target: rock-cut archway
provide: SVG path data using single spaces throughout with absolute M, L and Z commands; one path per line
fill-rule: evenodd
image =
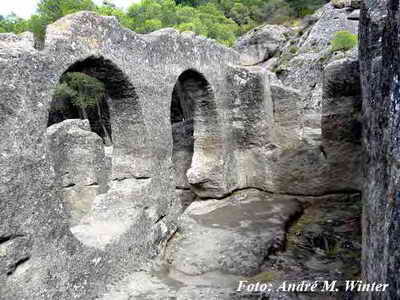
M 188 181 L 187 172 L 192 166 L 193 156 L 196 150 L 200 150 L 205 147 L 202 143 L 210 133 L 210 123 L 214 123 L 216 114 L 214 94 L 210 85 L 202 74 L 192 69 L 183 72 L 178 78 L 173 90 L 171 105 L 171 122 L 173 142 L 173 160 L 175 171 L 176 189 L 184 207 L 188 205 L 194 200 L 193 185 Z
M 90 57 L 72 64 L 59 79 L 62 84 L 70 74 L 84 74 L 80 78 L 93 80 L 89 84 L 98 82 L 104 90 L 97 104 L 83 110 L 68 99 L 60 99 L 54 96 L 49 108 L 48 128 L 47 132 L 49 149 L 52 156 L 58 190 L 71 216 L 73 224 L 79 223 L 81 217 L 88 213 L 96 196 L 108 192 L 111 180 L 131 177 L 126 174 L 126 168 L 121 167 L 121 162 L 131 167 L 136 156 L 140 156 L 135 146 L 140 145 L 143 149 L 143 144 L 134 139 L 128 140 L 128 136 L 144 136 L 144 122 L 138 102 L 138 97 L 133 86 L 121 70 L 112 62 L 102 57 Z

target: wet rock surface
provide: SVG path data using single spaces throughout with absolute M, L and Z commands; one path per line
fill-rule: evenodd
M 270 251 L 280 247 L 284 239 L 285 225 L 289 219 L 299 212 L 299 204 L 293 200 L 273 197 L 264 192 L 253 190 L 236 192 L 231 196 L 223 200 L 212 200 L 193 202 L 185 212 L 181 218 L 180 226 L 181 230 L 170 240 L 166 255 L 172 269 L 187 275 L 200 275 L 217 270 L 224 273 L 236 275 L 251 275 L 257 271 Z
M 286 236 L 285 250 L 277 252 L 269 257 L 263 267 L 263 271 L 253 277 L 248 278 L 249 281 L 274 282 L 278 287 L 284 281 L 293 282 L 310 281 L 336 281 L 340 292 L 326 293 L 293 293 L 286 293 L 290 299 L 330 299 L 358 299 L 356 293 L 344 292 L 345 280 L 359 280 L 361 275 L 361 198 L 359 194 L 348 195 L 347 194 L 326 196 L 316 199 L 305 198 L 301 200 L 305 208 L 302 215 L 291 224 Z
M 238 191 L 233 195 L 221 201 L 212 200 L 194 203 L 185 211 L 178 231 L 170 241 L 164 256 L 159 265 L 146 272 L 139 272 L 125 278 L 102 299 L 195 299 L 293 299 L 359 299 L 356 294 L 341 291 L 333 293 L 285 292 L 279 291 L 278 287 L 284 282 L 293 283 L 337 280 L 337 288 L 343 289 L 345 280 L 355 280 L 360 278 L 361 266 L 361 200 L 359 194 L 339 194 L 320 197 L 300 197 L 268 194 L 255 190 Z M 245 289 L 238 291 L 239 281 L 248 283 L 271 284 L 271 292 L 250 292 Z M 248 259 L 254 252 L 250 251 L 251 247 L 257 252 L 257 243 L 263 246 L 264 255 L 262 261 Z M 228 243 L 223 231 L 230 231 L 230 239 Z M 251 244 L 249 238 L 258 239 Z M 271 206 L 269 210 L 263 210 L 267 206 Z M 266 216 L 267 211 L 272 215 Z

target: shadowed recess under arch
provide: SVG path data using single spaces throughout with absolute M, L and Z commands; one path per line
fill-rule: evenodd
M 186 173 L 191 166 L 193 156 L 195 149 L 195 137 L 204 136 L 208 131 L 206 126 L 209 122 L 213 122 L 216 114 L 216 108 L 214 94 L 209 83 L 202 74 L 192 69 L 183 72 L 178 78 L 172 93 L 170 118 L 171 122 L 173 141 L 173 160 L 175 171 L 176 187 L 182 195 L 185 194 L 181 199 L 184 207 L 190 204 L 196 195 L 191 190 L 191 185 L 188 180 Z

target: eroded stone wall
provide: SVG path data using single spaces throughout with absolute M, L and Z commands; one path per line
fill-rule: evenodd
M 363 299 L 398 299 L 400 295 L 400 283 L 398 273 L 400 265 L 400 254 L 399 250 L 400 232 L 399 220 L 400 216 L 399 180 L 400 176 L 399 158 L 399 118 L 400 114 L 399 107 L 400 100 L 399 89 L 399 51 L 400 47 L 399 32 L 400 28 L 399 19 L 399 1 L 394 0 L 382 1 L 375 1 L 365 0 L 363 4 L 361 15 L 360 34 L 360 58 L 361 80 L 363 92 L 363 147 L 366 153 L 364 171 L 365 179 L 363 189 L 363 279 L 369 282 L 376 282 L 390 284 L 386 293 L 367 293 L 363 294 Z
M 343 165 L 338 155 L 323 152 L 323 146 L 309 145 L 303 137 L 303 115 L 298 109 L 301 98 L 296 90 L 284 86 L 261 67 L 240 67 L 239 53 L 191 33 L 179 33 L 172 29 L 164 29 L 144 36 L 120 27 L 115 18 L 98 16 L 92 13 L 83 12 L 63 18 L 49 26 L 44 50 L 34 50 L 32 35 L 0 34 L 0 123 L 2 127 L 0 149 L 0 262 L 5 265 L 0 271 L 0 293 L 10 299 L 91 299 L 103 294 L 125 275 L 139 268 L 146 268 L 148 260 L 158 255 L 168 239 L 176 229 L 176 220 L 181 210 L 181 200 L 192 202 L 194 197 L 221 199 L 238 189 L 253 188 L 272 193 L 303 195 L 320 195 L 358 188 L 357 175 L 342 178 Z M 64 128 L 66 134 L 56 135 L 51 127 L 47 128 L 52 92 L 62 75 L 69 71 L 83 72 L 105 83 L 113 146 L 104 147 L 100 136 L 76 125 L 71 132 L 65 127 L 71 120 L 54 125 Z M 100 186 L 87 197 L 66 195 L 59 191 L 80 186 L 79 193 L 96 184 Z M 352 112 L 357 95 L 351 95 L 346 113 Z M 82 150 L 87 150 L 85 170 L 81 170 Z M 61 135 L 69 138 L 61 143 L 52 143 L 52 138 L 60 139 Z M 176 110 L 170 108 L 178 98 L 181 108 Z M 65 175 L 65 171 L 75 173 L 74 180 Z M 345 151 L 351 151 L 352 144 L 348 144 Z M 340 95 L 328 95 L 330 100 Z M 85 141 L 92 141 L 87 148 Z
M 213 104 L 217 115 L 225 100 L 227 92 L 222 87 L 228 63 L 234 63 L 238 56 L 235 52 L 205 39 L 178 32 L 170 29 L 143 36 L 122 28 L 114 18 L 100 17 L 92 13 L 83 12 L 68 16 L 49 26 L 45 48 L 41 51 L 34 50 L 32 36 L 28 34 L 19 35 L 5 34 L 0 35 L 1 60 L 1 124 L 5 130 L 1 134 L 0 243 L 1 262 L 0 287 L 2 297 L 9 299 L 91 299 L 103 293 L 124 275 L 145 264 L 145 260 L 157 254 L 176 227 L 174 223 L 180 210 L 175 195 L 175 182 L 172 161 L 172 139 L 170 117 L 170 106 L 173 89 L 179 75 L 189 69 L 195 69 L 212 83 L 216 100 Z M 48 147 L 49 139 L 46 135 L 52 91 L 65 71 L 81 71 L 104 82 L 107 90 L 114 149 L 105 149 L 105 157 L 111 157 L 111 171 L 107 182 L 108 190 L 91 195 L 92 205 L 87 205 L 71 224 L 71 211 L 66 197 L 59 193 L 59 174 L 52 158 L 57 151 Z M 64 146 L 76 149 L 79 142 L 67 141 Z M 207 167 L 218 164 L 211 158 Z M 88 137 L 95 134 L 82 129 Z M 224 151 L 222 146 L 217 151 Z

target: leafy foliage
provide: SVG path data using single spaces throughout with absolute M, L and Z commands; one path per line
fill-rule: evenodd
M 0 15 L 0 32 L 4 32 L 2 33 L 8 32 L 21 33 L 29 29 L 29 22 L 23 19 L 18 17 L 14 14 L 11 14 L 5 17 Z
M 65 74 L 62 78 L 60 82 L 56 87 L 54 95 L 54 98 L 60 101 L 71 101 L 72 104 L 82 109 L 85 109 L 91 107 L 95 107 L 101 100 L 105 94 L 105 88 L 103 83 L 95 78 L 79 72 L 70 72 Z
M 95 11 L 101 15 L 117 17 L 122 25 L 139 33 L 146 33 L 167 27 L 173 27 L 181 31 L 192 31 L 196 33 L 216 40 L 228 46 L 232 45 L 237 37 L 263 23 L 291 23 L 295 19 L 311 13 L 329 0 L 143 0 L 130 6 L 126 12 L 116 7 L 111 0 L 104 0 L 102 5 L 96 6 L 92 0 L 40 0 L 37 9 L 37 14 L 26 20 L 19 18 L 15 15 L 0 16 L 0 32 L 11 32 L 20 33 L 30 29 L 35 35 L 37 40 L 43 41 L 45 37 L 45 29 L 47 25 L 68 14 L 83 10 Z
M 110 117 L 107 108 L 105 111 L 104 106 L 106 93 L 104 84 L 102 82 L 95 78 L 80 72 L 70 72 L 63 75 L 59 83 L 55 89 L 52 102 L 49 113 L 49 125 L 59 122 L 66 119 L 71 118 L 71 112 L 70 108 L 74 106 L 77 108 L 76 112 L 80 118 L 89 120 L 91 130 L 99 135 L 107 146 L 112 144 L 110 121 L 109 121 Z M 79 117 L 77 116 L 72 116 L 72 118 Z
M 358 41 L 358 36 L 355 34 L 353 34 L 348 31 L 339 31 L 337 32 L 336 32 L 332 40 L 331 41 L 331 50 L 333 51 L 337 51 L 341 50 L 342 51 L 346 51 L 351 49 L 357 45 Z

